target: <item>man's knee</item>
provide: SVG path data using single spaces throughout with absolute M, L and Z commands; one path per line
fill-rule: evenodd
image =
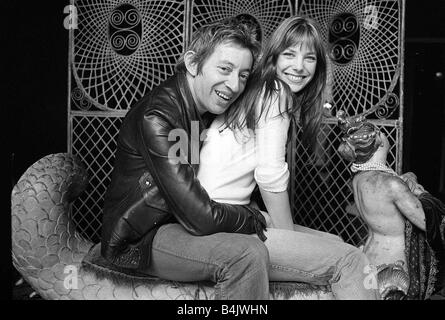
M 253 238 L 248 241 L 247 242 L 247 246 L 246 250 L 251 259 L 256 261 L 259 262 L 266 263 L 267 266 L 270 262 L 269 257 L 269 253 L 267 248 L 264 243 L 260 240 L 256 238 Z
M 244 263 L 253 267 L 265 268 L 266 271 L 270 262 L 268 249 L 262 241 L 252 236 L 249 236 L 234 244 L 237 248 L 237 255 L 240 260 L 244 261 Z
M 223 242 L 217 249 L 223 255 L 218 258 L 222 259 L 215 273 L 216 290 L 219 299 L 269 299 L 269 280 L 268 276 L 269 270 L 269 254 L 267 249 L 262 241 L 252 236 L 236 234 L 232 234 L 229 240 Z

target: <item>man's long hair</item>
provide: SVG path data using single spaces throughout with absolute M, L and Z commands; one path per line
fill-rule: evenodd
M 192 62 L 196 64 L 198 73 L 201 73 L 203 65 L 207 59 L 214 51 L 218 45 L 228 43 L 233 43 L 238 45 L 251 51 L 253 59 L 255 62 L 261 49 L 260 42 L 256 39 L 257 35 L 256 31 L 253 25 L 242 22 L 235 18 L 228 18 L 215 23 L 203 26 L 196 31 L 194 33 L 191 41 L 184 53 L 180 56 L 175 67 L 176 72 L 186 72 L 184 56 L 187 51 L 192 51 L 195 53 L 192 58 Z
M 265 47 L 261 58 L 249 80 L 244 93 L 230 108 L 225 115 L 226 126 L 232 129 L 240 129 L 244 127 L 254 130 L 257 122 L 263 113 L 269 111 L 270 102 L 280 96 L 279 92 L 280 87 L 284 88 L 286 100 L 278 105 L 285 105 L 285 110 L 280 110 L 281 115 L 286 112 L 293 121 L 300 110 L 300 120 L 303 130 L 303 142 L 311 151 L 315 149 L 317 137 L 321 124 L 327 75 L 326 51 L 316 22 L 307 17 L 293 16 L 283 21 L 270 37 Z M 288 48 L 297 45 L 306 45 L 315 51 L 317 60 L 315 73 L 313 78 L 300 92 L 293 94 L 288 85 L 277 77 L 276 63 L 281 53 Z M 261 98 L 263 102 L 260 114 L 256 118 L 255 109 Z

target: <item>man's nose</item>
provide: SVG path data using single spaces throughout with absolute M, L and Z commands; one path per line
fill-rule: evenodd
M 240 81 L 238 76 L 234 73 L 232 73 L 228 78 L 225 83 L 228 88 L 234 93 L 237 93 L 240 89 Z

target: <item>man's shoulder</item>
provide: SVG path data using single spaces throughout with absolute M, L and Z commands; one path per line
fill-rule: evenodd
M 175 75 L 162 83 L 158 86 L 154 88 L 141 99 L 135 107 L 139 109 L 145 115 L 149 114 L 158 115 L 159 117 L 178 118 L 181 109 L 177 106 L 182 103 L 181 98 Z
M 172 77 L 168 79 L 155 88 L 150 92 L 149 103 L 148 107 L 156 109 L 157 108 L 168 108 L 176 106 L 179 103 L 180 95 L 177 78 L 176 76 L 172 76 Z

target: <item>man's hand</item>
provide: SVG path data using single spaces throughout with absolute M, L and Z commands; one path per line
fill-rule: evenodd
M 255 201 L 251 201 L 249 205 L 249 206 L 258 210 L 259 210 L 264 217 L 266 221 L 266 227 L 269 228 L 274 228 L 272 220 L 268 212 L 262 211 L 260 209 L 258 205 Z
M 264 217 L 266 221 L 266 224 L 267 228 L 274 228 L 273 222 L 270 216 L 267 212 L 263 211 L 260 210 L 261 213 Z

